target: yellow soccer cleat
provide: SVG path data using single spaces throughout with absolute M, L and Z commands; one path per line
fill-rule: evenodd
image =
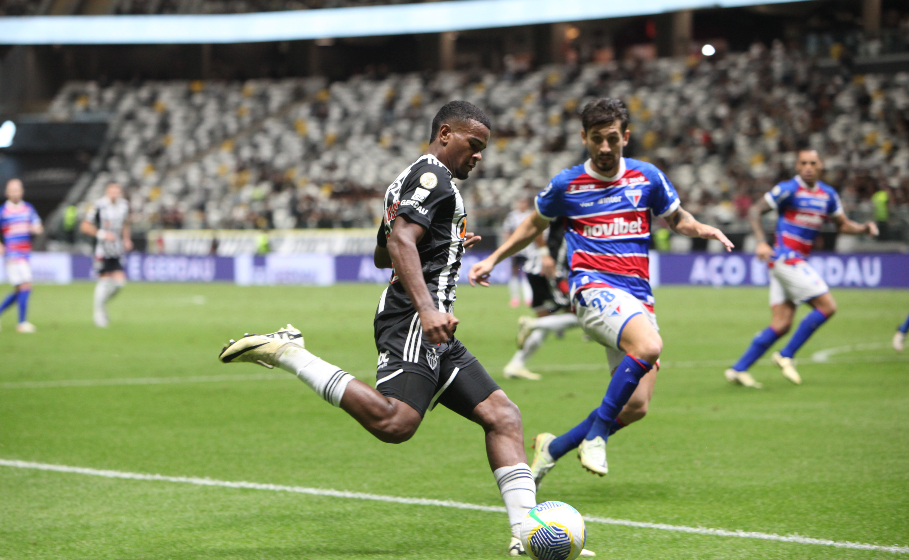
M 549 453 L 549 444 L 557 437 L 553 434 L 549 433 L 541 433 L 536 436 L 532 445 L 534 452 L 533 459 L 530 466 L 531 473 L 532 473 L 538 491 L 543 477 L 555 466 L 556 462 Z
M 773 354 L 772 359 L 773 363 L 781 369 L 782 373 L 788 380 L 799 386 L 802 382 L 801 378 L 794 366 L 795 362 L 792 358 L 783 357 L 779 352 Z
M 594 474 L 601 476 L 601 477 L 608 473 L 608 467 L 606 455 L 606 442 L 600 435 L 591 440 L 583 440 L 578 449 L 578 457 L 583 468 Z
M 762 384 L 753 379 L 753 378 L 747 371 L 741 372 L 731 368 L 728 368 L 724 374 L 728 382 L 744 386 L 758 389 L 762 388 Z
M 219 360 L 224 363 L 241 362 L 257 363 L 272 370 L 278 363 L 278 358 L 290 344 L 304 349 L 303 335 L 289 323 L 286 327 L 273 333 L 262 335 L 248 334 L 236 341 L 232 340 L 224 347 L 219 356 Z

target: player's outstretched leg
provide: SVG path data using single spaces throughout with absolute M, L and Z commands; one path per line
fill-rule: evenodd
M 829 292 L 808 301 L 815 308 L 803 319 L 785 347 L 779 352 L 773 355 L 773 361 L 781 370 L 783 375 L 794 384 L 801 384 L 802 380 L 795 367 L 794 357 L 796 353 L 814 333 L 821 326 L 836 313 L 836 304 Z
M 906 320 L 902 325 L 898 327 L 896 332 L 894 335 L 892 342 L 893 347 L 896 351 L 901 352 L 904 350 L 904 346 L 906 337 L 909 332 L 909 316 Z
M 125 276 L 115 275 L 106 275 L 99 278 L 94 293 L 94 304 L 93 319 L 96 326 L 103 329 L 109 325 L 109 320 L 107 312 L 107 303 L 122 289 L 126 282 Z
M 747 370 L 778 340 L 787 333 L 790 327 L 797 307 L 791 302 L 786 301 L 772 306 L 772 316 L 770 325 L 756 335 L 748 349 L 733 366 L 724 372 L 726 379 L 731 383 L 753 388 L 760 389 L 763 385 L 755 380 Z
M 506 378 L 521 378 L 535 380 L 542 378 L 539 374 L 529 371 L 526 366 L 526 361 L 536 353 L 550 333 L 560 333 L 566 330 L 580 326 L 577 317 L 571 313 L 561 313 L 535 318 L 525 316 L 520 318 L 517 339 L 518 350 L 503 370 Z
M 0 314 L 13 305 L 17 301 L 18 297 L 18 290 L 15 290 L 8 294 L 0 304 Z

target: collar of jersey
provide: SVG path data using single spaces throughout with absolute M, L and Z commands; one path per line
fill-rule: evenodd
M 820 189 L 820 182 L 818 181 L 815 182 L 814 188 L 810 187 L 798 174 L 794 178 L 799 185 L 801 187 L 807 190 L 812 191 Z
M 437 158 L 431 154 L 424 154 L 423 157 L 440 166 L 445 169 L 451 179 L 453 175 L 449 169 Z
M 616 175 L 609 177 L 603 175 L 595 171 L 592 166 L 590 158 L 585 162 L 584 165 L 585 172 L 592 177 L 598 180 L 606 182 L 612 182 L 616 181 L 624 175 L 626 170 L 625 159 L 624 157 L 620 159 L 618 171 L 617 171 Z

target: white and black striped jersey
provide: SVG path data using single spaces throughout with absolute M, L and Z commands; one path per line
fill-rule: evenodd
M 404 215 L 411 221 L 424 227 L 426 231 L 417 246 L 425 282 L 439 311 L 451 313 L 456 296 L 456 285 L 459 277 L 466 227 L 466 214 L 463 199 L 448 169 L 433 155 L 423 155 L 400 174 L 388 188 L 385 195 L 385 214 L 377 235 L 377 244 L 385 248 L 397 217 Z M 378 312 L 413 312 L 413 305 L 394 271 L 389 286 L 383 293 Z
M 118 258 L 124 255 L 125 249 L 123 242 L 123 229 L 127 223 L 129 215 L 128 203 L 122 198 L 112 202 L 106 195 L 97 200 L 88 210 L 85 218 L 99 229 L 113 233 L 116 239 L 112 241 L 106 240 L 102 241 L 95 238 L 95 258 Z

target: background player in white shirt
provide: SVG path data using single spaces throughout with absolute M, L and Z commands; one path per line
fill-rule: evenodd
M 106 303 L 126 284 L 126 277 L 121 260 L 125 253 L 132 249 L 129 220 L 129 210 L 127 202 L 123 198 L 122 189 L 119 184 L 112 182 L 106 186 L 105 196 L 99 199 L 90 207 L 80 228 L 83 233 L 95 238 L 95 266 L 98 278 L 94 295 L 94 307 L 93 318 L 96 326 L 103 328 L 109 325 Z
M 532 290 L 528 280 L 522 273 L 526 274 L 525 267 L 526 263 L 534 257 L 533 247 L 528 247 L 511 257 L 511 275 L 508 282 L 511 307 L 516 308 L 520 305 L 522 296 L 529 305 L 532 301 L 530 294 Z M 515 203 L 513 210 L 508 213 L 502 225 L 502 238 L 507 239 L 515 230 L 531 213 L 529 201 L 522 196 Z
M 581 135 L 590 157 L 584 164 L 562 171 L 536 198 L 536 210 L 494 254 L 470 268 L 469 281 L 486 285 L 495 264 L 529 244 L 559 215 L 568 218 L 566 238 L 570 252 L 570 291 L 582 328 L 590 337 L 605 346 L 612 376 L 602 403 L 585 420 L 561 436 L 545 433 L 535 437 L 535 456 L 531 468 L 537 484 L 561 456 L 576 447 L 583 468 L 603 477 L 608 471 L 606 452 L 607 437 L 622 425 L 619 417 L 633 398 L 636 410 L 625 419 L 632 422 L 643 417 L 653 389 L 662 343 L 657 329 L 649 278 L 648 249 L 652 214 L 665 218 L 672 230 L 686 236 L 719 240 L 730 251 L 733 245 L 719 229 L 700 223 L 681 207 L 677 193 L 663 173 L 651 164 L 622 157 L 629 138 L 629 114 L 623 102 L 613 99 L 599 99 L 588 104 L 583 110 Z

